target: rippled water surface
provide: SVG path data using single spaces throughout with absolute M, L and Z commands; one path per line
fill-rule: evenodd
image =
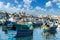
M 60 29 L 57 29 L 57 33 L 55 35 L 43 36 L 42 35 L 42 29 L 38 28 L 35 28 L 33 32 L 33 36 L 25 37 L 14 38 L 10 38 L 7 34 L 4 34 L 6 33 L 2 31 L 2 27 L 0 27 L 0 40 L 60 40 L 60 30 L 59 32 Z
M 33 36 L 33 40 L 60 40 L 60 30 L 59 32 L 60 29 L 57 29 L 57 33 L 55 35 L 43 36 L 42 35 L 42 30 L 39 28 L 35 28 L 34 31 Z

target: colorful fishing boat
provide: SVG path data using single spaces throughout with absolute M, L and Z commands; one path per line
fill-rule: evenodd
M 14 28 L 13 26 L 11 30 L 10 29 L 11 33 L 12 37 L 13 35 L 12 34 L 15 34 L 14 38 L 15 37 L 21 37 L 32 36 L 33 34 L 33 29 L 31 29 L 29 28 L 33 26 L 30 24 L 26 25 L 28 24 L 14 24 Z M 14 29 L 15 33 L 11 31 L 13 31 Z
M 43 35 L 46 36 L 50 34 L 54 34 L 58 31 L 56 31 L 57 27 L 55 24 L 53 27 L 49 27 L 43 26 L 42 30 L 43 28 Z

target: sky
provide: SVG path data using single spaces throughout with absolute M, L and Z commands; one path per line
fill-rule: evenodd
M 9 13 L 13 13 L 17 12 L 15 13 L 24 12 L 28 14 L 38 15 L 39 14 L 43 14 L 56 15 L 60 15 L 60 0 L 0 0 L 0 11 L 5 11 Z

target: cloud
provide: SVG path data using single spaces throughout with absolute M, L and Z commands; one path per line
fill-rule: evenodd
M 29 9 L 32 7 L 29 5 L 24 5 L 24 8 L 28 10 Z
M 5 4 L 5 8 L 9 8 L 10 7 L 10 3 L 8 2 L 6 6 Z
M 4 5 L 3 2 L 0 2 L 0 7 L 1 9 Z
M 30 5 L 33 0 L 23 0 L 24 4 L 24 6 L 23 4 L 24 8 L 28 9 L 27 10 L 31 8 L 31 5 Z
M 23 6 L 22 5 L 18 5 L 19 8 Z
M 58 7 L 59 9 L 60 7 L 60 0 L 52 0 L 52 2 L 56 4 Z
M 52 7 L 51 10 L 50 8 L 48 12 L 53 15 L 59 15 L 60 14 L 60 10 L 56 9 L 55 11 Z
M 36 9 L 39 10 L 42 8 L 38 6 L 37 5 Z
M 12 11 L 17 13 L 20 9 L 21 8 L 12 7 L 10 11 L 12 10 Z
M 57 8 L 60 8 L 60 2 L 55 4 L 59 7 Z
M 60 0 L 52 0 L 52 2 L 60 2 Z
M 32 0 L 23 0 L 24 4 L 28 4 L 27 5 L 31 4 Z
M 36 15 L 40 13 L 44 13 L 46 10 L 46 9 L 39 7 L 41 6 L 36 6 L 36 7 L 32 9 L 27 9 L 29 10 L 25 9 L 24 10 L 25 12 L 31 14 L 35 15 L 34 14 Z
M 51 14 L 52 13 L 55 13 L 55 10 L 54 9 L 50 9 Z
M 38 10 L 45 11 L 47 10 L 38 6 L 34 9 Z
M 18 7 L 13 6 L 14 7 L 11 6 L 12 4 L 8 2 L 6 5 L 2 2 L 0 2 L 0 10 L 5 11 L 9 13 L 12 13 L 17 12 L 15 13 L 20 12 L 21 9 L 19 7 L 21 7 L 21 5 L 18 5 Z
M 55 3 L 56 5 L 56 7 L 57 5 L 59 9 L 60 7 L 60 0 L 54 0 L 46 2 L 45 6 L 48 7 L 52 7 L 52 4 Z
M 34 9 L 33 6 L 30 5 L 32 1 L 33 0 L 24 0 L 24 4 L 23 5 L 19 4 L 18 3 L 17 7 L 13 6 L 10 6 L 13 4 L 8 2 L 6 5 L 2 2 L 0 2 L 0 7 L 1 7 L 0 11 L 1 9 L 9 13 L 13 13 L 17 12 L 15 13 L 21 12 L 25 12 L 29 14 L 35 14 L 42 13 L 46 13 L 47 11 L 48 10 L 39 6 L 36 6 Z M 51 1 L 49 1 L 46 3 L 46 7 L 51 7 L 52 5 Z M 50 11 L 51 12 L 55 12 L 52 8 Z M 60 5 L 59 2 L 57 5 Z M 23 7 L 22 8 L 22 6 L 23 6 Z M 59 6 L 59 7 L 60 7 L 60 6 Z
M 46 4 L 46 7 L 51 7 L 52 6 L 52 2 L 51 1 L 47 1 L 49 2 L 46 2 L 45 6 Z
M 56 5 L 60 5 L 60 3 L 56 3 Z
M 58 7 L 60 8 L 60 4 Z
M 34 7 L 30 6 L 30 5 L 32 1 L 30 0 L 28 1 L 31 1 L 27 4 L 22 5 L 25 7 L 21 8 L 23 6 L 19 4 L 16 6 L 18 7 L 12 6 L 11 7 L 12 3 L 7 2 L 9 3 L 5 4 L 2 2 L 0 2 L 0 11 L 2 8 L 2 10 L 7 12 L 9 13 L 13 13 L 17 12 L 15 13 L 21 12 L 25 12 L 31 14 L 37 13 L 36 14 L 40 12 L 41 9 L 42 11 L 45 10 L 45 9 L 38 6 L 35 8 L 37 9 L 33 8 L 35 9 L 31 9 Z M 35 11 L 38 10 L 38 12 Z
M 15 4 L 16 2 L 18 5 L 18 1 L 16 0 L 15 0 Z
M 15 13 L 16 11 L 16 13 L 20 12 L 20 8 L 14 7 L 10 7 L 6 9 L 6 12 L 11 13 Z M 8 9 L 9 9 L 9 10 L 8 11 Z

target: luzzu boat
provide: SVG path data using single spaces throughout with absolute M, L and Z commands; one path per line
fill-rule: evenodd
M 54 34 L 58 31 L 56 31 L 57 27 L 55 24 L 53 27 L 48 28 L 44 26 L 42 29 L 43 29 L 43 35 L 46 36 L 50 34 Z
M 49 32 L 48 33 L 49 28 L 44 25 L 43 27 L 42 25 L 42 31 L 43 29 L 42 34 L 44 36 L 48 36 Z
M 12 34 L 14 34 L 14 37 L 26 37 L 26 36 L 32 36 L 33 35 L 33 29 L 31 29 L 30 27 L 33 27 L 32 24 L 14 24 L 14 26 L 16 28 L 16 30 L 14 30 L 14 31 L 13 30 L 14 28 L 12 30 L 8 30 L 8 33 L 10 31 L 11 34 L 10 35 L 12 35 L 13 36 Z M 13 31 L 13 32 L 12 32 Z M 9 34 L 9 33 L 8 34 Z

